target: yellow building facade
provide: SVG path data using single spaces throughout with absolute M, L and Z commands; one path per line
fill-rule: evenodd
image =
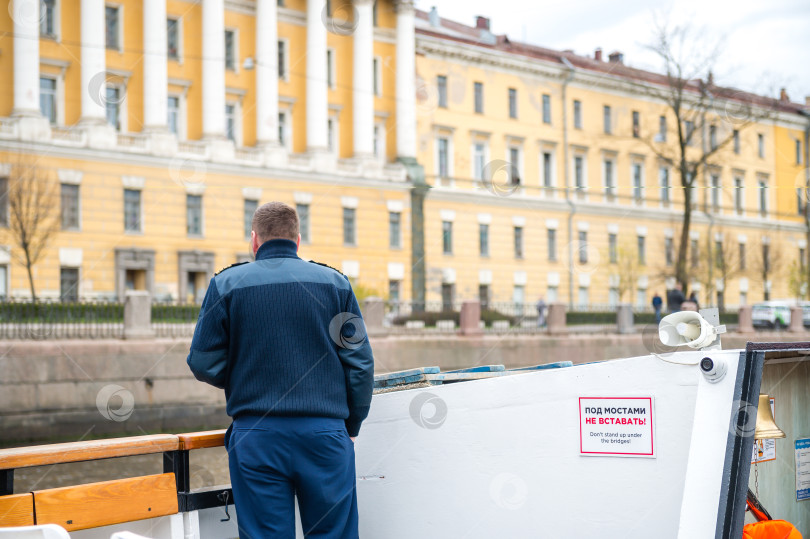
M 533 304 L 539 297 L 580 306 L 629 302 L 642 306 L 671 285 L 682 211 L 678 172 L 659 157 L 676 141 L 674 118 L 649 91 L 656 75 L 631 69 L 618 57 L 605 61 L 518 44 L 490 33 L 486 18 L 471 28 L 416 9 L 408 1 L 242 0 L 125 0 L 104 3 L 99 0 L 9 0 L 9 9 L 0 12 L 0 170 L 11 199 L 19 166 L 35 167 L 42 183 L 52 183 L 53 209 L 61 224 L 33 269 L 37 295 L 55 298 L 120 298 L 128 287 L 147 289 L 158 299 L 199 300 L 213 272 L 249 257 L 246 222 L 256 205 L 276 199 L 297 206 L 303 221 L 301 256 L 333 265 L 369 293 L 395 300 L 453 303 L 478 298 L 487 303 Z M 720 98 L 707 120 L 721 141 L 738 129 L 737 141 L 718 150 L 699 179 L 689 247 L 696 247 L 693 287 L 702 303 L 738 304 L 791 295 L 787 266 L 806 252 L 807 233 L 796 190 L 806 182 L 807 120 L 802 107 L 783 99 L 766 119 L 742 122 Z M 10 226 L 0 232 L 0 284 L 3 296 L 30 296 L 27 271 Z M 724 270 L 706 260 L 717 257 L 718 241 L 736 269 Z M 773 262 L 764 279 L 759 268 L 764 248 Z

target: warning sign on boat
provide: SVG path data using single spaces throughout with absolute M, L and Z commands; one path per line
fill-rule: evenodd
M 599 456 L 655 457 L 653 410 L 653 397 L 579 397 L 580 430 L 580 455 Z

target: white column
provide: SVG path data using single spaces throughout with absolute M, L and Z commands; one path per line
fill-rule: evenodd
M 144 130 L 152 130 L 163 131 L 167 130 L 167 88 L 168 83 L 167 64 L 167 31 L 166 0 L 143 0 L 143 36 L 144 50 L 143 67 L 144 89 Z
M 415 41 L 414 18 L 414 0 L 397 0 L 396 5 L 397 18 L 396 31 L 396 135 L 397 157 L 416 158 L 416 125 L 415 102 Z
M 105 98 L 106 86 L 104 82 L 106 78 L 105 12 L 105 0 L 81 0 L 81 122 L 87 124 L 106 124 Z
M 311 152 L 324 152 L 328 150 L 327 131 L 328 100 L 326 52 L 327 46 L 327 31 L 321 17 L 325 4 L 325 0 L 307 0 L 307 17 L 306 100 L 306 126 L 307 150 Z
M 355 12 L 357 16 L 356 26 L 353 37 L 353 132 L 354 156 L 371 156 L 373 151 L 374 98 L 373 47 L 373 25 L 372 8 L 373 0 L 354 0 Z
M 256 0 L 256 54 L 255 71 L 256 83 L 257 145 L 275 145 L 279 144 L 278 131 L 278 50 L 277 15 L 277 0 Z
M 224 0 L 203 0 L 203 30 L 201 38 L 203 42 L 202 61 L 203 138 L 221 139 L 225 138 L 225 48 L 224 25 Z
M 14 92 L 13 115 L 18 116 L 40 116 L 39 97 L 39 0 L 13 0 L 12 12 L 14 37 L 13 38 L 13 62 Z

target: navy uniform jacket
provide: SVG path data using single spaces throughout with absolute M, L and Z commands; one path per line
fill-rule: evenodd
M 330 417 L 344 419 L 349 435 L 356 436 L 369 410 L 373 387 L 373 357 L 357 301 L 347 278 L 332 268 L 305 261 L 297 256 L 296 242 L 277 238 L 266 242 L 258 249 L 255 262 L 233 266 L 219 273 L 211 280 L 202 305 L 187 362 L 196 378 L 225 390 L 228 416 L 273 416 Z

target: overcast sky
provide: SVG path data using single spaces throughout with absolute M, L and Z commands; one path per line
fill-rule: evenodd
M 601 0 L 578 0 L 574 2 L 527 2 L 523 0 L 504 0 L 494 3 L 490 0 L 417 0 L 417 7 L 426 11 L 435 5 L 441 16 L 472 25 L 477 14 L 491 18 L 491 30 L 497 34 L 505 33 L 513 39 L 559 50 L 572 49 L 579 54 L 592 55 L 595 48 L 601 47 L 606 55 L 617 49 L 625 54 L 625 63 L 638 68 L 662 71 L 655 56 L 643 47 L 652 40 L 654 15 L 665 16 L 671 21 L 681 24 L 688 21 L 723 40 L 723 52 L 715 66 L 715 83 L 765 94 L 776 94 L 781 86 L 787 88 L 791 101 L 803 103 L 810 90 L 810 1 L 802 0 L 665 0 L 659 2 L 654 13 L 650 2 L 643 0 L 620 0 L 612 2 Z

